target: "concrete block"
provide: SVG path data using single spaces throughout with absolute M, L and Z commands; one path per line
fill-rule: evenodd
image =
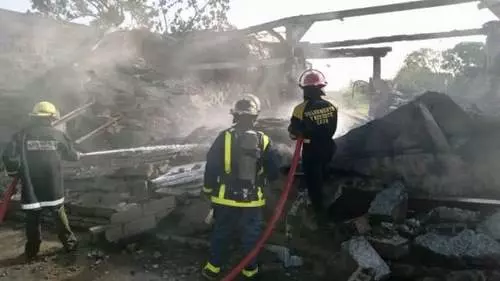
M 408 194 L 406 189 L 404 185 L 399 182 L 395 182 L 385 189 L 377 194 L 375 198 L 371 203 L 369 210 L 369 214 L 375 217 L 388 218 L 392 219 L 394 221 L 401 221 L 406 218 L 408 202 Z
M 374 280 L 380 280 L 390 275 L 390 268 L 385 262 L 378 254 L 364 237 L 355 237 L 350 240 L 342 243 L 342 252 L 349 255 L 353 261 L 357 264 L 356 269 L 357 271 L 360 266 L 364 271 L 373 273 Z
M 143 233 L 156 227 L 156 218 L 154 214 L 152 214 L 130 222 L 124 224 L 124 235 L 127 237 Z
M 167 210 L 175 208 L 175 197 L 171 196 L 160 199 L 149 201 L 149 202 L 142 204 L 142 206 L 143 214 L 146 215 L 155 214 L 164 210 Z
M 105 233 L 105 237 L 108 242 L 116 242 L 125 237 L 124 229 L 123 224 L 117 224 L 119 225 L 112 226 L 106 229 Z
M 129 185 L 129 189 L 131 194 L 134 198 L 141 199 L 145 199 L 149 198 L 150 192 L 150 190 L 147 181 L 135 181 Z
M 110 219 L 111 223 L 114 224 L 129 222 L 137 219 L 141 218 L 142 214 L 142 209 L 140 206 L 136 205 L 131 205 L 133 206 L 129 206 L 126 210 L 120 211 L 112 215 Z
M 175 209 L 176 208 L 173 208 L 169 209 L 165 209 L 160 211 L 156 213 L 155 212 L 155 216 L 157 223 L 164 219 L 165 218 L 172 213 Z
M 368 236 L 367 239 L 378 253 L 384 258 L 396 260 L 401 258 L 409 254 L 410 249 L 409 240 L 398 235 L 399 234 L 395 234 L 390 237 L 376 237 Z

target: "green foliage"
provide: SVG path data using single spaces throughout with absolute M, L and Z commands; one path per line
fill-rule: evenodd
M 447 92 L 449 88 L 457 89 L 458 84 L 463 85 L 470 79 L 475 77 L 481 70 L 485 68 L 486 60 L 486 56 L 484 50 L 484 44 L 481 42 L 462 42 L 450 49 L 440 52 L 430 49 L 420 49 L 409 54 L 405 60 L 403 65 L 393 80 L 397 90 L 406 93 L 420 93 L 429 90 Z
M 196 30 L 221 30 L 229 28 L 227 13 L 229 9 L 229 0 L 208 0 L 204 1 L 190 0 L 116 0 L 112 1 L 106 0 L 31 0 L 33 10 L 42 14 L 59 20 L 72 21 L 79 19 L 84 19 L 89 20 L 91 24 L 104 28 L 116 27 L 124 25 L 136 28 L 144 28 L 158 32 L 173 33 L 178 33 Z
M 348 86 L 340 91 L 342 100 L 342 104 L 348 108 L 353 109 L 361 113 L 368 114 L 369 102 L 369 84 L 365 81 L 359 80 L 357 81 L 351 81 Z
M 448 71 L 452 73 L 456 76 L 462 76 L 473 75 L 475 69 L 484 69 L 486 65 L 485 45 L 480 42 L 463 42 L 458 44 L 453 48 L 443 52 L 443 59 L 442 70 Z

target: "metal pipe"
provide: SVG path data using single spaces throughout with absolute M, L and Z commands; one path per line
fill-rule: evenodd
M 64 123 L 66 123 L 71 120 L 82 114 L 82 113 L 90 107 L 96 102 L 94 101 L 92 101 L 70 112 L 52 123 L 52 124 L 54 127 Z
M 96 135 L 102 131 L 103 130 L 115 123 L 119 120 L 121 119 L 121 117 L 118 117 L 111 119 L 102 125 L 92 131 L 81 137 L 75 141 L 76 144 L 80 144 L 82 142 Z

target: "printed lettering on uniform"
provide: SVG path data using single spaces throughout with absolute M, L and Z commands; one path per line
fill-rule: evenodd
M 313 110 L 308 112 L 303 113 L 305 117 L 310 119 L 316 123 L 318 125 L 324 125 L 329 124 L 329 120 L 333 117 L 336 111 L 336 109 L 333 105 L 329 107 L 320 109 Z
M 53 140 L 28 140 L 27 143 L 27 150 L 30 151 L 53 151 L 57 150 L 57 141 Z

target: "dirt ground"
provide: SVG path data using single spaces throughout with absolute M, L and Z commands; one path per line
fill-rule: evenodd
M 188 247 L 178 243 L 159 241 L 152 236 L 142 237 L 139 241 L 127 245 L 117 246 L 102 245 L 98 248 L 89 242 L 89 236 L 79 232 L 81 244 L 77 253 L 68 254 L 63 251 L 55 235 L 44 230 L 44 240 L 39 258 L 30 263 L 25 263 L 21 256 L 24 244 L 23 224 L 8 223 L 0 227 L 0 280 L 25 281 L 45 280 L 64 281 L 120 281 L 195 280 L 201 280 L 199 270 L 207 257 L 207 249 Z M 268 264 L 264 271 L 262 280 L 306 280 L 297 274 L 287 273 L 276 264 Z

